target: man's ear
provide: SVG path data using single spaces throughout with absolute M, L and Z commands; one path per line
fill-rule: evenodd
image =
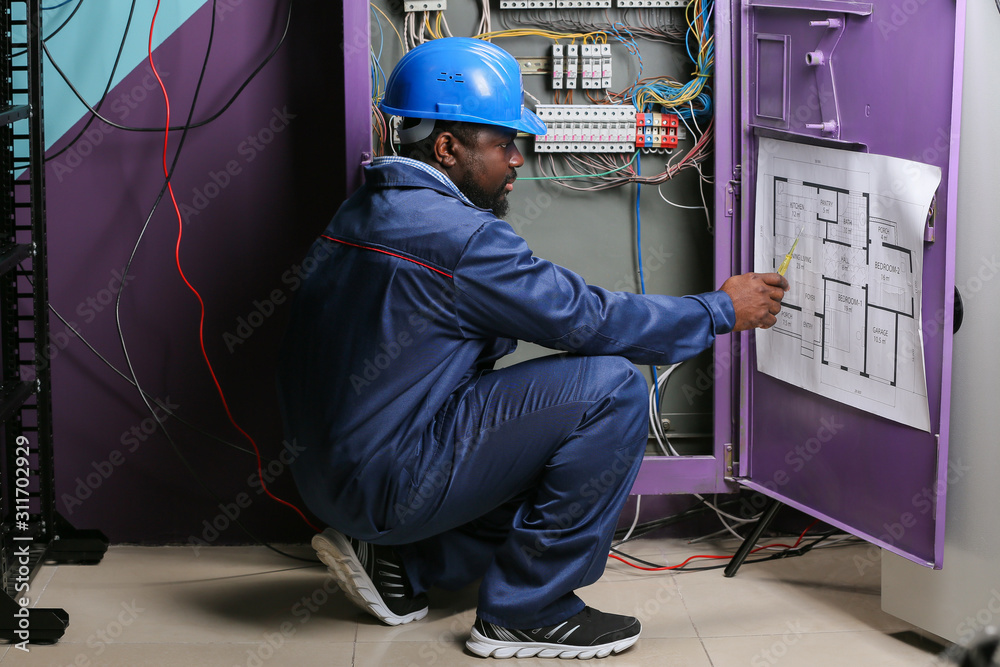
M 451 132 L 445 131 L 437 135 L 432 148 L 435 159 L 444 169 L 449 169 L 456 166 L 458 159 L 458 155 L 462 150 L 461 142 Z

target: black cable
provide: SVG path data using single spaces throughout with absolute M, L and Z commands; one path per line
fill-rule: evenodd
M 194 123 L 188 121 L 185 125 L 166 128 L 160 127 L 133 127 L 121 125 L 106 118 L 88 103 L 53 59 L 44 42 L 42 44 L 43 49 L 46 56 L 57 72 L 78 99 L 89 111 L 93 116 L 109 126 L 126 131 L 139 132 L 162 132 L 166 129 L 173 131 L 184 131 L 206 125 L 212 122 L 222 115 L 236 100 L 242 92 L 271 60 L 283 44 L 287 36 L 291 20 L 294 0 L 290 0 L 284 30 L 278 42 L 269 54 L 241 85 L 221 109 L 204 120 Z
M 83 4 L 83 0 L 79 0 L 78 4 L 74 8 L 64 21 L 51 33 L 43 38 L 42 42 L 43 46 L 50 39 L 60 32 L 70 21 L 75 15 Z M 11 60 L 27 53 L 27 49 L 10 55 Z
M 829 538 L 840 533 L 833 531 L 819 536 L 811 542 L 802 546 L 781 551 L 766 557 L 743 561 L 744 564 L 757 563 L 793 557 L 803 556 L 819 544 Z M 663 571 L 684 572 L 704 571 L 724 568 L 728 566 L 728 561 L 720 565 L 697 567 L 683 566 L 667 570 L 667 566 L 653 563 L 625 553 L 615 548 L 610 548 L 613 553 L 650 567 L 657 568 L 664 568 Z
M 184 466 L 199 485 L 213 498 L 221 504 L 222 500 L 198 474 L 196 470 L 171 436 L 163 421 L 146 398 L 147 394 L 142 388 L 139 382 L 129 355 L 120 317 L 120 304 L 130 267 L 149 224 L 167 190 L 185 142 L 201 88 L 214 41 L 217 9 L 217 0 L 212 1 L 212 16 L 208 44 L 186 123 L 183 127 L 178 146 L 159 193 L 142 228 L 122 274 L 123 278 L 119 286 L 116 299 L 115 316 L 120 342 L 133 381 L 145 406 L 158 424 L 171 447 Z M 295 560 L 318 564 L 318 559 L 300 557 L 287 553 L 260 539 L 237 517 L 232 520 L 249 537 L 256 543 L 278 554 Z M 160 128 L 161 133 L 168 130 Z
M 112 86 L 114 78 L 129 32 L 137 0 L 132 0 L 129 14 L 116 57 L 111 72 L 104 90 L 96 105 L 96 110 L 100 110 Z M 65 146 L 57 152 L 49 156 L 44 156 L 43 161 L 50 161 L 62 154 L 75 144 L 84 134 L 89 128 L 96 116 L 91 115 L 84 126 L 74 138 Z
M 254 452 L 217 436 L 199 426 L 184 419 L 161 401 L 148 392 L 144 392 L 149 399 L 153 400 L 159 408 L 182 424 L 199 433 L 222 444 L 255 457 Z M 69 322 L 49 303 L 48 308 L 67 328 L 77 338 L 102 362 L 115 373 L 135 387 L 135 382 L 105 357 Z M 31 284 L 31 278 L 25 273 L 26 277 Z
M 831 532 L 819 536 L 813 542 L 794 549 L 790 549 L 770 555 L 766 557 L 749 560 L 745 560 L 743 564 L 757 563 L 795 557 L 804 556 L 817 545 L 834 535 L 839 534 L 835 532 Z M 707 570 L 722 569 L 728 566 L 728 563 L 719 565 L 692 568 L 686 566 L 676 571 L 702 571 Z

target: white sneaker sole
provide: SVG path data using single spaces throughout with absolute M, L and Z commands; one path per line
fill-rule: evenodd
M 613 653 L 617 654 L 632 646 L 639 639 L 639 634 L 619 641 L 595 646 L 582 647 L 564 646 L 548 643 L 510 642 L 486 638 L 474 628 L 465 646 L 473 653 L 482 657 L 505 658 L 528 658 L 532 657 L 547 658 L 578 659 L 605 658 Z
M 386 624 L 395 626 L 421 619 L 429 613 L 427 607 L 403 616 L 396 615 L 387 608 L 346 537 L 335 531 L 328 529 L 314 536 L 311 543 L 319 558 L 327 567 L 346 596 L 359 607 L 368 612 Z

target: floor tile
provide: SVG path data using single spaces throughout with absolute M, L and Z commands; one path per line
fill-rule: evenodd
M 29 653 L 18 652 L 17 656 L 8 655 L 2 664 L 20 667 L 59 667 L 84 664 L 88 667 L 176 667 L 181 666 L 214 667 L 302 667 L 306 665 L 322 665 L 326 667 L 350 667 L 353 663 L 354 644 L 350 643 L 327 644 L 318 642 L 298 643 L 275 639 L 270 643 L 224 643 L 202 644 L 175 643 L 171 644 L 94 644 L 92 648 L 78 644 L 60 643 L 49 646 L 32 646 Z
M 364 643 L 357 644 L 355 663 L 358 667 L 487 667 L 494 664 L 508 664 L 512 667 L 559 667 L 553 659 L 520 659 L 503 663 L 493 660 L 486 661 L 464 649 L 464 639 L 460 642 L 435 644 L 414 642 Z M 663 639 L 647 639 L 644 634 L 634 646 L 611 658 L 606 659 L 608 667 L 713 667 L 700 641 L 694 638 L 669 640 Z
M 430 591 L 431 610 L 425 620 L 388 628 L 348 602 L 323 567 L 299 566 L 259 547 L 211 549 L 114 547 L 96 567 L 55 566 L 42 568 L 31 584 L 34 605 L 65 608 L 71 615 L 66 636 L 55 646 L 32 646 L 30 654 L 0 645 L 0 664 L 6 665 L 99 665 L 136 667 L 178 665 L 220 666 L 331 665 L 426 667 L 487 664 L 463 648 L 475 618 L 478 585 L 454 592 Z M 640 642 L 608 663 L 614 667 L 657 665 L 692 667 L 839 665 L 932 667 L 933 655 L 889 635 L 913 627 L 880 611 L 880 564 L 867 545 L 813 551 L 806 556 L 744 566 L 735 578 L 726 579 L 721 571 L 645 573 L 611 560 L 601 581 L 578 592 L 585 603 L 608 612 L 638 616 L 644 625 Z M 679 538 L 644 538 L 628 544 L 627 553 L 658 563 L 678 564 L 693 553 L 731 555 L 736 541 L 715 541 L 692 545 Z M 518 660 L 518 666 L 554 667 L 551 660 Z
M 725 578 L 720 570 L 676 574 L 677 584 L 693 623 L 700 637 L 714 637 L 784 633 L 788 622 L 801 622 L 805 633 L 872 630 L 891 632 L 913 629 L 911 625 L 881 611 L 877 569 L 861 575 L 852 570 L 852 553 L 862 546 L 812 552 L 800 558 L 782 559 L 767 563 L 745 565 L 734 578 Z
M 70 624 L 62 642 L 85 643 L 105 634 L 113 634 L 117 643 L 174 642 L 255 642 L 276 631 L 295 636 L 297 641 L 348 642 L 355 640 L 356 608 L 345 598 L 323 567 L 303 567 L 259 549 L 221 548 L 206 550 L 196 558 L 189 549 L 124 547 L 110 550 L 101 565 L 94 567 L 59 567 L 39 600 L 39 605 L 64 608 L 70 615 Z
M 702 640 L 714 667 L 775 667 L 779 666 L 796 667 L 807 665 L 811 667 L 842 667 L 846 665 L 857 665 L 865 667 L 932 667 L 936 665 L 934 655 L 906 644 L 890 636 L 875 631 L 840 633 L 800 634 L 801 627 L 792 622 L 782 634 L 741 637 L 707 638 Z

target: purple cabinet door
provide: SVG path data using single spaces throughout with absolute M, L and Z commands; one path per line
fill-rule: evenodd
M 743 334 L 740 342 L 739 417 L 739 462 L 736 470 L 741 483 L 919 563 L 941 567 L 945 493 L 949 476 L 954 484 L 963 472 L 947 468 L 954 287 L 954 253 L 958 138 L 964 1 L 877 0 L 869 4 L 836 0 L 745 0 L 734 6 L 732 48 L 740 53 L 741 73 L 734 75 L 740 119 L 733 141 L 733 165 L 739 165 L 738 249 L 743 270 L 751 270 L 758 141 L 764 137 L 916 160 L 941 167 L 942 180 L 936 194 L 936 216 L 926 234 L 923 251 L 922 332 L 931 427 L 929 433 L 845 405 L 756 371 L 753 334 Z

